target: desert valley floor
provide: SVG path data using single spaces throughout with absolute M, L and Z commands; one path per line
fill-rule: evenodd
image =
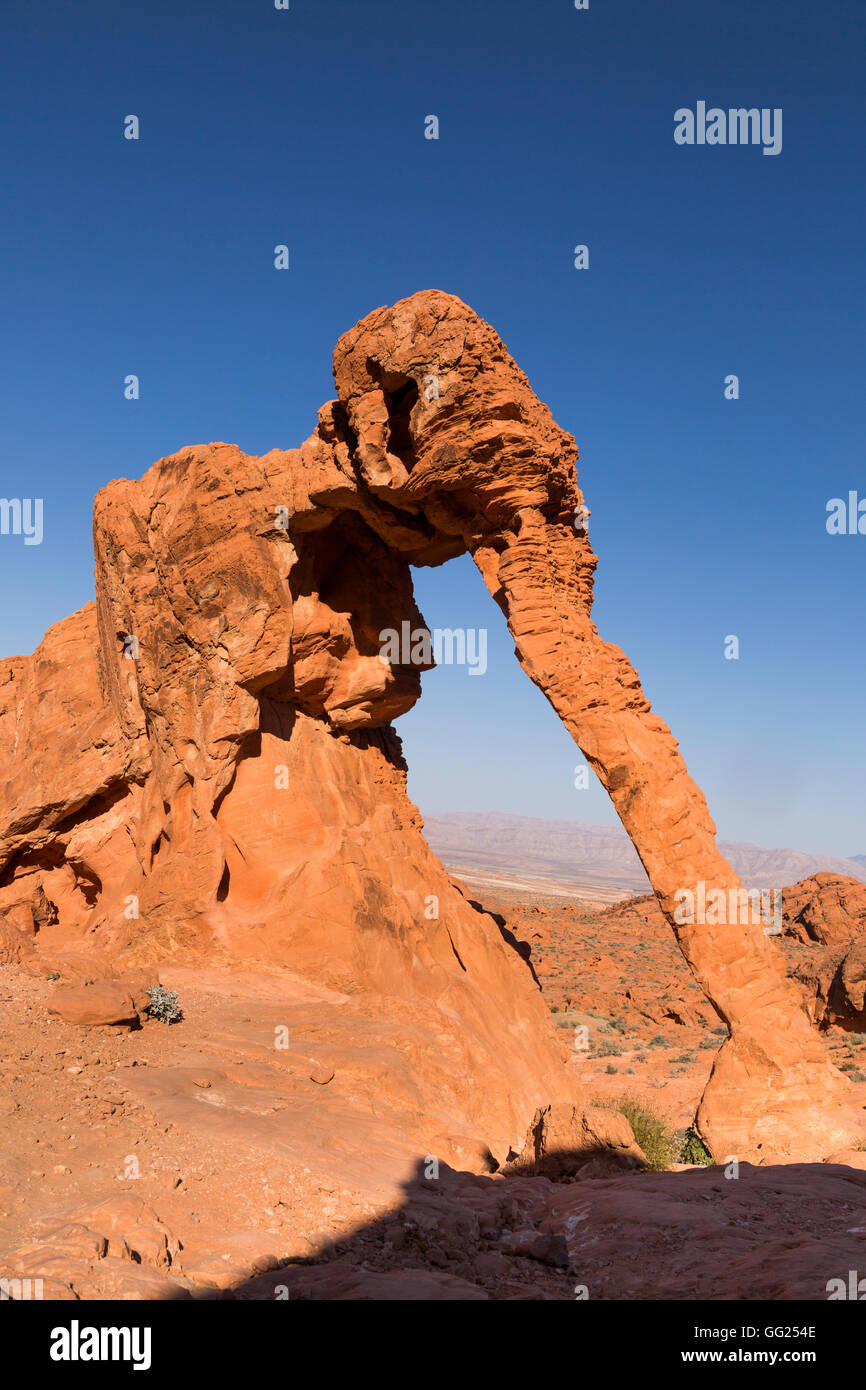
M 164 978 L 180 994 L 185 1018 L 170 1027 L 143 1014 L 141 1027 L 81 1026 L 50 1011 L 55 991 L 88 978 L 66 960 L 57 981 L 8 963 L 0 968 L 0 1027 L 3 1033 L 0 1207 L 3 1268 L 22 1278 L 42 1278 L 45 1296 L 63 1299 L 323 1299 L 825 1299 L 827 1282 L 863 1265 L 866 1244 L 866 1153 L 847 1151 L 822 1164 L 742 1165 L 734 1181 L 723 1167 L 680 1164 L 677 1151 L 725 1032 L 696 986 L 652 898 L 628 899 L 610 906 L 555 902 L 542 893 L 533 901 L 484 900 L 499 915 L 538 978 L 589 1107 L 634 1097 L 677 1132 L 666 1171 L 611 1168 L 603 1157 L 565 1175 L 504 1169 L 487 1175 L 467 1150 L 465 1172 L 444 1163 L 433 1182 L 418 1146 L 406 1141 L 387 1086 L 396 1058 L 385 1028 L 367 1008 L 287 974 L 176 968 Z M 853 931 L 866 888 L 827 876 L 807 882 L 786 918 L 783 946 L 791 972 L 825 950 L 807 931 Z M 859 1105 L 866 1105 L 866 1035 L 833 1025 L 826 1036 L 833 1059 L 849 1076 Z M 272 1031 L 288 1018 L 291 1046 L 275 1052 Z M 839 917 L 840 882 L 852 913 Z

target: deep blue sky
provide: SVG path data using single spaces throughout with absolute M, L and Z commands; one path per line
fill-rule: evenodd
M 227 439 L 254 453 L 300 443 L 333 390 L 329 362 L 335 338 L 371 309 L 432 285 L 458 294 L 494 325 L 560 423 L 575 434 L 599 566 L 595 615 L 603 634 L 628 651 L 658 712 L 672 725 L 724 837 L 833 853 L 864 852 L 864 536 L 827 536 L 826 500 L 866 486 L 863 445 L 863 61 L 866 9 L 850 0 L 592 1 L 583 13 L 569 0 L 296 0 L 282 13 L 268 0 L 151 0 L 144 5 L 9 2 L 2 15 L 3 338 L 0 493 L 45 498 L 44 544 L 0 536 L 1 655 L 33 650 L 46 626 L 92 597 L 91 496 L 112 476 L 139 477 L 154 460 L 193 442 Z M 490 626 L 490 670 L 482 679 L 448 668 L 427 675 L 422 703 L 399 723 L 411 769 L 410 790 L 423 810 L 491 810 L 589 820 L 614 819 L 603 791 L 573 789 L 577 750 L 514 661 L 502 621 L 468 561 L 417 574 L 419 602 L 431 626 Z M 754 147 L 680 148 L 673 142 L 674 110 L 697 104 L 783 108 L 783 152 L 773 159 Z M 273 270 L 273 245 L 291 246 L 292 270 Z M 590 245 L 590 271 L 573 269 L 574 244 Z M 140 375 L 141 400 L 123 400 L 126 373 Z M 741 400 L 723 399 L 725 374 L 740 375 Z M 141 140 L 123 139 L 123 116 L 140 116 Z M 741 660 L 724 661 L 723 638 L 740 636 Z M 428 113 L 442 122 L 438 143 L 422 137 Z

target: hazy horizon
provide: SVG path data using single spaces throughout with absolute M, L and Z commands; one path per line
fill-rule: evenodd
M 618 832 L 628 841 L 628 835 L 618 818 L 611 821 L 597 821 L 562 817 L 526 816 L 516 812 L 502 811 L 496 808 L 478 806 L 456 810 L 452 807 L 426 807 L 423 813 L 428 819 L 467 816 L 489 817 L 502 816 L 508 819 L 542 825 L 546 823 L 597 830 Z M 843 852 L 813 851 L 810 846 L 786 844 L 756 844 L 750 841 L 738 841 L 718 835 L 716 839 L 725 844 L 738 844 L 771 852 L 785 852 L 800 853 L 817 857 L 828 857 L 857 860 L 858 856 L 866 861 L 866 851 Z

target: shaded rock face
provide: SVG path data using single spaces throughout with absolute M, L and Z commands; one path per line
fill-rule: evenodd
M 86 942 L 93 955 L 132 966 L 185 953 L 286 966 L 333 989 L 422 1000 L 474 1050 L 479 1084 L 466 1095 L 464 1122 L 483 1134 L 497 1156 L 519 1148 L 538 1108 L 575 1100 L 558 1045 L 529 972 L 490 919 L 465 902 L 423 840 L 391 722 L 418 698 L 421 666 L 380 659 L 382 630 L 424 625 L 413 600 L 409 565 L 437 565 L 468 550 L 506 616 L 523 667 L 547 696 L 607 788 L 695 976 L 733 1034 L 719 1056 L 699 1113 L 700 1130 L 715 1153 L 820 1155 L 847 1143 L 859 1129 L 845 1108 L 846 1082 L 832 1070 L 763 927 L 677 921 L 677 893 L 700 882 L 727 890 L 740 883 L 715 846 L 715 826 L 666 725 L 653 713 L 626 655 L 600 638 L 590 618 L 596 560 L 578 514 L 584 503 L 574 477 L 575 444 L 538 400 L 495 332 L 457 299 L 432 290 L 371 314 L 341 339 L 333 357 L 338 399 L 322 408 L 315 433 L 299 448 L 252 458 L 227 443 L 186 449 L 155 464 L 140 482 L 115 481 L 97 496 L 94 515 L 97 601 L 50 629 L 35 656 L 0 662 L 0 734 L 8 771 L 0 805 L 0 909 L 47 898 L 59 919 L 38 928 L 43 942 Z
M 827 873 L 818 873 L 783 891 L 783 930 L 786 935 L 806 945 L 815 943 L 826 946 L 836 946 L 866 936 L 866 885 L 851 877 Z
M 794 972 L 794 978 L 803 985 L 810 1017 L 824 1029 L 836 1024 L 851 1032 L 866 1033 L 866 942 L 860 941 L 841 948 L 830 947 L 819 953 L 817 957 L 801 963 Z
M 505 1169 L 512 1173 L 529 1172 L 554 1177 L 577 1174 L 583 1179 L 592 1176 L 614 1176 L 619 1172 L 647 1167 L 646 1157 L 636 1141 L 629 1122 L 622 1113 L 594 1106 L 580 1110 L 573 1107 L 553 1106 L 536 1112 L 522 1152 Z
M 836 1025 L 853 1032 L 866 1032 L 866 886 L 854 878 L 821 872 L 786 890 L 783 896 L 783 932 L 801 944 L 818 948 L 797 966 L 793 976 L 804 988 L 809 1016 L 823 1029 Z

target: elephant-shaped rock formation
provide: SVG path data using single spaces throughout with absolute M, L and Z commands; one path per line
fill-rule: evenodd
M 715 846 L 715 827 L 667 726 L 653 713 L 627 657 L 599 636 L 591 619 L 595 566 L 575 471 L 576 446 L 533 392 L 496 333 L 457 298 L 431 290 L 372 313 L 339 340 L 333 357 L 337 399 L 320 409 L 316 430 L 300 448 L 252 458 L 228 443 L 186 448 L 156 463 L 140 482 L 114 481 L 97 496 L 94 513 L 97 600 L 50 629 L 34 656 L 0 661 L 0 730 L 7 774 L 0 798 L 0 906 L 26 932 L 28 910 L 42 943 L 81 944 L 96 958 L 132 965 L 205 953 L 213 960 L 277 965 L 335 991 L 404 1000 L 442 1041 L 454 1071 L 452 1094 L 443 1095 L 441 1066 L 432 1102 L 486 1141 L 498 1162 L 517 1152 L 532 1116 L 549 1104 L 574 1104 L 575 1082 L 530 972 L 494 920 L 465 899 L 425 844 L 391 722 L 418 699 L 422 665 L 382 657 L 381 631 L 424 627 L 413 598 L 410 565 L 437 565 L 468 551 L 509 624 L 520 663 L 550 701 L 610 794 L 699 984 L 730 1029 L 699 1108 L 697 1126 L 716 1158 L 821 1157 L 860 1136 L 843 1077 L 832 1068 L 762 925 L 679 921 L 678 894 L 699 883 L 727 892 L 741 885 Z

